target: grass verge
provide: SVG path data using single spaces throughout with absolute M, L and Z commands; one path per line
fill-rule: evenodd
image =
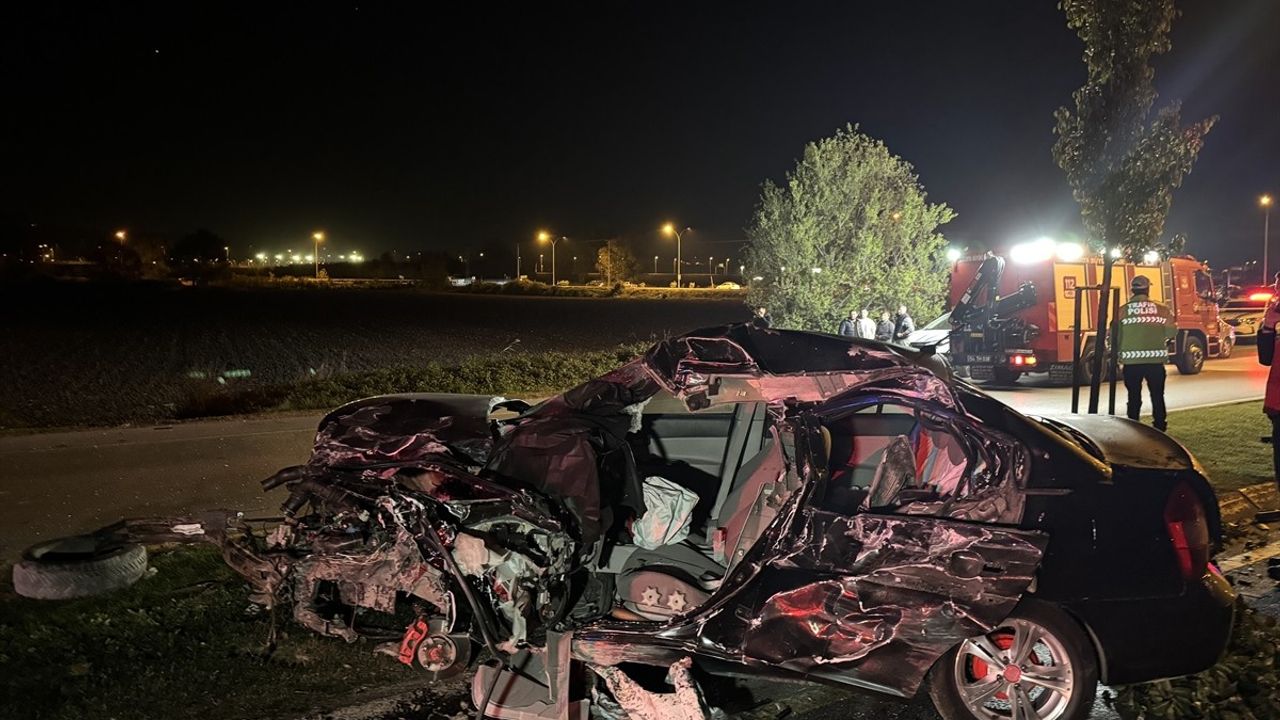
M 375 655 L 367 642 L 348 643 L 320 637 L 284 621 L 278 649 L 269 656 L 264 653 L 270 620 L 261 615 L 249 615 L 246 588 L 211 547 L 190 547 L 153 554 L 154 574 L 126 590 L 99 597 L 56 602 L 26 600 L 13 594 L 10 588 L 0 589 L 0 716 L 10 720 L 115 719 L 220 719 L 292 717 L 353 700 L 373 690 L 422 685 L 422 676 L 383 655 Z
M 1270 434 L 1270 424 L 1263 412 L 1261 401 L 1248 402 L 1205 408 L 1171 412 L 1168 417 L 1169 433 L 1186 446 L 1206 467 L 1210 480 L 1218 492 L 1238 489 L 1249 485 L 1273 481 L 1274 475 L 1270 446 L 1259 441 L 1261 436 Z
M 645 350 L 648 346 L 634 345 L 607 351 L 582 352 L 500 353 L 489 356 L 476 356 L 454 365 L 432 363 L 419 367 L 393 367 L 369 372 L 306 380 L 296 384 L 242 389 L 210 382 L 193 386 L 176 415 L 183 419 L 279 410 L 329 409 L 358 398 L 391 393 L 429 392 L 486 394 L 498 389 L 514 395 L 535 396 L 559 392 L 611 371 Z

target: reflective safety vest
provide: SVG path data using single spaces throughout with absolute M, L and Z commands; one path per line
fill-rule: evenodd
M 1120 309 L 1119 318 L 1118 361 L 1124 365 L 1141 364 L 1163 364 L 1168 360 L 1167 342 L 1176 336 L 1176 327 L 1172 313 L 1167 306 L 1149 299 L 1146 294 L 1135 295 Z

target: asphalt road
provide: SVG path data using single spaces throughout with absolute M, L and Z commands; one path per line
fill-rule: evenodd
M 1268 369 L 1258 364 L 1253 346 L 1241 346 L 1233 357 L 1225 360 L 1210 360 L 1205 363 L 1201 373 L 1193 376 L 1181 376 L 1173 365 L 1167 365 L 1166 403 L 1172 409 L 1263 397 Z M 1033 414 L 1054 414 L 1069 413 L 1071 408 L 1071 389 L 1067 387 L 1051 387 L 1045 375 L 1025 377 L 1013 386 L 986 386 L 995 396 L 1024 413 Z M 1122 381 L 1117 379 L 1116 402 L 1117 414 L 1124 414 L 1126 405 L 1126 392 Z M 1107 410 L 1108 386 L 1103 383 L 1100 407 L 1103 412 Z M 1088 387 L 1081 388 L 1080 408 L 1087 409 Z M 1149 412 L 1149 406 L 1144 403 L 1144 412 Z
M 13 559 L 22 549 L 42 539 L 91 530 L 126 516 L 183 514 L 208 509 L 235 508 L 254 514 L 274 514 L 284 495 L 280 492 L 264 495 L 256 482 L 282 467 L 303 462 L 308 456 L 312 435 L 321 413 L 307 412 L 129 428 L 85 430 L 0 436 L 0 561 Z M 1170 407 L 1176 408 L 1261 397 L 1267 370 L 1257 365 L 1250 348 L 1243 348 L 1238 358 L 1208 362 L 1200 376 L 1180 377 L 1172 368 L 1166 393 Z M 1064 413 L 1070 410 L 1070 389 L 1033 386 L 1044 382 L 1026 379 L 1013 388 L 992 390 L 994 395 L 1027 413 Z M 1124 412 L 1124 390 L 1118 387 L 1118 408 Z

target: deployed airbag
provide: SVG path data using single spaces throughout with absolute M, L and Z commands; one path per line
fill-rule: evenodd
M 642 548 L 651 550 L 666 545 L 679 543 L 688 537 L 692 513 L 699 500 L 698 494 L 657 475 L 644 478 L 642 488 L 646 511 L 633 523 L 632 530 L 634 544 Z

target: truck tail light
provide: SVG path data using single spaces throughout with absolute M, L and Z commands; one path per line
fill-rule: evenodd
M 1013 365 L 1018 366 L 1022 366 L 1025 362 L 1024 356 L 1018 355 L 1012 357 L 1012 361 Z
M 1207 567 L 1210 551 L 1210 541 L 1208 525 L 1203 505 L 1194 490 L 1185 482 L 1180 482 L 1174 489 L 1167 501 L 1164 512 L 1164 519 L 1183 579 L 1192 580 L 1201 576 Z

